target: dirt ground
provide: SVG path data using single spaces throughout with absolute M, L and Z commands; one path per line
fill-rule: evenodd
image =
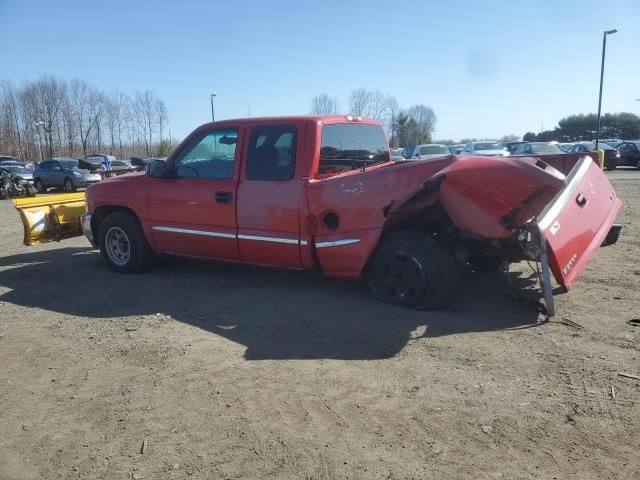
M 445 311 L 416 312 L 378 303 L 359 285 L 305 274 L 166 259 L 150 272 L 135 276 L 112 274 L 83 237 L 33 248 L 21 246 L 21 224 L 10 202 L 0 202 L 0 479 L 195 479 L 284 478 L 301 479 L 510 478 L 577 479 L 640 478 L 640 381 L 617 375 L 622 372 L 640 376 L 640 328 L 626 322 L 640 316 L 640 171 L 620 170 L 610 175 L 625 204 L 620 220 L 625 225 L 618 245 L 602 249 L 569 294 L 557 297 L 557 317 L 546 323 L 535 305 L 518 299 L 498 273 L 465 273 L 459 303 Z

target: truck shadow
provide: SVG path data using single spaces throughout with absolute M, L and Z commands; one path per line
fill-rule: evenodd
M 539 314 L 537 305 L 524 302 L 515 296 L 499 273 L 468 273 L 463 279 L 458 302 L 447 310 L 421 312 L 388 305 L 373 299 L 359 283 L 336 280 L 301 272 L 280 271 L 167 258 L 162 260 L 152 271 L 139 275 L 119 275 L 108 270 L 98 252 L 82 248 L 65 247 L 31 252 L 0 258 L 0 288 L 9 290 L 0 295 L 0 301 L 71 315 L 107 320 L 112 317 L 163 314 L 246 346 L 245 359 L 334 359 L 357 360 L 389 358 L 397 354 L 412 338 L 440 336 L 537 326 Z

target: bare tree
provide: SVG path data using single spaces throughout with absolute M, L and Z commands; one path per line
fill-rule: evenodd
M 102 94 L 94 88 L 88 85 L 85 81 L 74 79 L 70 85 L 70 100 L 74 110 L 74 114 L 76 118 L 77 126 L 84 155 L 86 156 L 91 133 L 96 127 L 97 123 L 101 117 L 104 106 L 104 99 Z
M 368 99 L 363 115 L 372 118 L 381 122 L 386 115 L 388 108 L 388 99 L 381 91 L 377 90 L 373 92 L 369 92 L 367 97 Z
M 349 103 L 349 113 L 353 115 L 360 116 L 364 115 L 368 107 L 369 102 L 370 94 L 365 88 L 360 88 L 351 92 Z
M 162 147 L 163 139 L 163 129 L 166 125 L 168 121 L 168 112 L 165 103 L 159 98 L 155 100 L 155 111 L 159 134 L 159 143 Z
M 422 104 L 411 106 L 407 111 L 409 117 L 415 121 L 417 128 L 422 134 L 433 131 L 437 120 L 436 116 L 432 108 Z
M 138 126 L 141 130 L 143 134 L 146 154 L 151 156 L 151 146 L 153 141 L 153 137 L 158 127 L 158 120 L 156 107 L 157 99 L 152 91 L 148 90 L 142 93 L 137 92 L 133 102 L 133 107 L 134 117 Z
M 324 93 L 314 97 L 311 102 L 311 109 L 310 113 L 317 115 L 328 115 L 337 114 L 339 109 L 338 104 L 337 98 L 333 98 L 328 96 L 328 95 Z
M 392 96 L 387 97 L 388 128 L 388 132 L 390 139 L 390 143 L 393 148 L 397 147 L 397 135 L 396 135 L 398 128 L 398 118 L 400 111 L 400 107 L 396 97 Z
M 141 154 L 141 145 L 148 156 L 159 142 L 163 144 L 157 149 L 170 152 L 172 139 L 165 143 L 164 138 L 168 123 L 168 112 L 164 102 L 150 92 L 138 93 L 134 101 L 123 93 L 115 92 L 107 96 L 82 80 L 72 80 L 68 85 L 66 81 L 50 76 L 44 76 L 34 82 L 25 82 L 24 86 L 18 87 L 7 81 L 0 81 L 0 153 L 5 153 L 27 160 L 38 159 L 38 142 L 41 137 L 48 156 L 64 155 L 73 157 L 81 153 L 85 155 L 94 149 L 99 152 L 106 145 L 110 152 L 119 156 Z M 132 115 L 133 106 L 137 107 L 137 115 Z

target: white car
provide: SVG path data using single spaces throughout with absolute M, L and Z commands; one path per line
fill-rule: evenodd
M 460 155 L 468 155 L 491 156 L 510 156 L 509 152 L 502 143 L 495 141 L 481 141 L 479 142 L 471 142 L 466 144 L 460 153 Z
M 438 144 L 421 144 L 414 147 L 405 149 L 405 159 L 409 161 L 418 160 L 422 160 L 451 154 L 449 149 L 446 145 Z

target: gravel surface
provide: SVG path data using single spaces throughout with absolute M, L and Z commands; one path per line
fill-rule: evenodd
M 622 373 L 640 376 L 640 327 L 626 322 L 640 318 L 640 225 L 640 172 L 629 169 L 608 174 L 625 204 L 619 221 L 625 225 L 618 245 L 601 249 L 570 293 L 556 298 L 557 317 L 546 323 L 536 307 L 513 293 L 498 273 L 465 273 L 458 304 L 444 311 L 417 312 L 382 304 L 371 298 L 359 284 L 321 278 L 314 275 L 164 258 L 152 271 L 139 275 L 112 274 L 83 238 L 24 248 L 19 218 L 8 200 L 0 204 L 0 479 L 194 479 L 287 478 L 298 479 L 521 478 L 566 479 L 640 478 L 640 380 L 618 375 Z

